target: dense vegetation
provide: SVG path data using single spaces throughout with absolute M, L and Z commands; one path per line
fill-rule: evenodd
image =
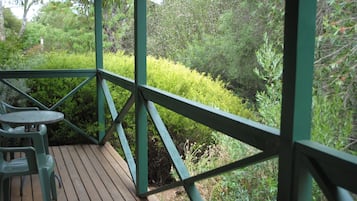
M 167 60 L 148 57 L 148 84 L 155 87 L 205 104 L 226 111 L 248 118 L 252 119 L 256 118 L 252 111 L 250 111 L 240 98 L 235 96 L 232 92 L 224 88 L 224 83 L 189 69 L 179 64 L 176 64 Z M 62 105 L 58 109 L 66 114 L 66 119 L 74 123 L 81 128 L 84 129 L 94 137 L 96 137 L 97 125 L 92 123 L 97 120 L 96 109 L 96 100 L 95 81 L 93 80 L 78 93 L 71 97 Z M 179 150 L 183 150 L 186 141 L 194 142 L 200 145 L 204 144 L 209 145 L 215 144 L 215 139 L 212 134 L 214 131 L 195 122 L 161 107 L 158 107 L 159 112 L 174 140 Z M 51 79 L 32 79 L 28 80 L 29 94 L 46 105 L 53 105 L 70 91 L 81 83 L 84 80 L 80 78 Z M 94 54 L 69 54 L 62 52 L 52 52 L 48 54 L 41 55 L 42 62 L 31 69 L 86 69 L 95 66 Z M 110 71 L 132 79 L 134 75 L 134 58 L 118 52 L 117 54 L 105 54 L 105 63 L 106 69 Z M 63 124 L 49 127 L 50 144 L 63 144 L 85 142 L 80 136 Z M 150 146 L 159 145 L 151 150 L 152 156 L 158 159 L 154 163 L 160 167 L 168 167 L 167 173 L 170 173 L 170 161 L 167 155 L 155 153 L 155 149 L 159 152 L 164 152 L 163 146 L 158 142 L 158 137 L 155 133 L 155 129 L 150 126 Z M 118 111 L 125 103 L 130 96 L 129 92 L 109 83 L 111 94 L 112 95 Z M 128 139 L 133 145 L 135 144 L 134 121 L 134 111 L 131 109 L 125 118 L 125 129 L 128 135 Z M 150 180 L 156 183 L 165 183 L 171 176 L 161 174 L 158 178 L 153 176 Z M 108 113 L 106 122 L 110 122 L 110 117 Z M 163 161 L 169 164 L 162 164 Z M 166 171 L 161 168 L 162 172 Z
M 281 0 L 208 1 L 204 0 L 187 1 L 181 0 L 165 0 L 163 4 L 148 3 L 148 42 L 147 47 L 149 56 L 149 83 L 157 87 L 227 111 L 242 115 L 241 111 L 246 111 L 245 116 L 274 127 L 280 127 L 280 116 L 284 5 Z M 312 139 L 332 147 L 352 153 L 356 153 L 357 131 L 357 62 L 357 27 L 356 22 L 357 4 L 356 0 L 319 0 L 317 9 L 313 101 L 313 118 Z M 36 17 L 27 24 L 25 32 L 21 35 L 22 23 L 7 8 L 0 10 L 4 17 L 3 24 L 0 16 L 0 69 L 55 68 L 85 68 L 94 66 L 94 59 L 92 53 L 94 49 L 93 10 L 84 0 L 79 1 L 51 2 L 44 5 Z M 194 173 L 208 169 L 248 155 L 256 151 L 250 147 L 222 136 L 205 128 L 159 108 L 173 135 L 179 138 L 188 163 Z M 273 160 L 264 163 L 207 180 L 202 190 L 208 200 L 275 200 L 277 162 Z M 133 0 L 105 1 L 103 10 L 104 32 L 105 68 L 129 77 L 133 77 Z M 45 102 L 51 102 L 61 97 L 62 93 L 82 80 L 54 80 L 28 85 L 20 81 L 17 85 L 21 88 L 34 93 Z M 73 107 L 80 108 L 70 117 L 81 126 L 94 133 L 96 126 L 82 120 L 82 116 L 91 117 L 95 112 L 89 103 L 94 104 L 96 99 L 88 86 L 77 97 L 73 97 L 63 110 L 74 111 Z M 186 143 L 186 130 L 181 126 L 191 125 L 190 129 L 201 128 L 200 135 L 209 136 L 204 142 L 193 139 Z M 11 100 L 17 95 L 0 83 L 1 99 Z M 115 97 L 121 104 L 123 97 L 129 96 L 119 89 L 115 89 L 116 93 Z M 57 142 L 61 139 L 73 139 L 74 133 L 68 133 L 53 140 Z M 320 193 L 314 192 L 314 200 L 324 200 Z M 44 45 L 39 44 L 40 38 L 44 39 Z M 129 117 L 127 128 L 132 127 Z M 52 85 L 61 87 L 53 90 Z M 227 97 L 221 102 L 220 96 Z M 196 141 L 195 147 L 190 145 Z

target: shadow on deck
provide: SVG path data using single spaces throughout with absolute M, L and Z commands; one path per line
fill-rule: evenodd
M 54 157 L 56 161 L 56 174 L 61 177 L 63 184 L 62 188 L 57 187 L 58 201 L 111 201 L 157 200 L 155 196 L 151 196 L 147 199 L 140 199 L 135 194 L 135 187 L 130 175 L 129 170 L 126 163 L 109 143 L 103 146 L 93 145 L 74 145 L 56 146 L 50 147 L 50 152 Z M 42 201 L 41 190 L 37 174 L 31 176 L 25 176 L 24 183 L 23 197 L 20 196 L 20 177 L 14 177 L 11 182 L 11 201 Z

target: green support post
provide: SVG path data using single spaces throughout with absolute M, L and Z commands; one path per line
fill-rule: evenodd
M 311 177 L 305 168 L 304 170 L 302 166 L 296 166 L 293 152 L 295 140 L 310 139 L 311 125 L 312 88 L 315 38 L 316 0 L 286 0 L 285 5 L 284 50 L 283 90 L 281 122 L 281 144 L 279 156 L 278 201 L 285 201 L 302 200 L 306 201 L 312 199 L 311 192 Z M 298 193 L 293 193 L 297 186 L 299 186 Z M 299 181 L 295 176 L 300 176 Z M 294 168 L 298 167 L 298 171 Z
M 148 188 L 148 145 L 147 122 L 147 113 L 145 107 L 145 103 L 143 98 L 140 93 L 139 86 L 141 85 L 145 85 L 147 77 L 146 76 L 146 0 L 134 0 L 135 8 L 135 73 L 135 87 L 134 91 L 135 99 L 135 111 L 136 133 L 136 180 L 136 191 L 139 196 L 147 192 Z
M 102 34 L 102 0 L 95 0 L 94 4 L 95 8 L 95 37 L 96 59 L 96 69 L 103 69 L 103 55 Z M 98 140 L 101 144 L 105 134 L 105 123 L 104 102 L 104 95 L 102 91 L 100 86 L 101 78 L 100 80 L 97 73 L 96 81 L 97 97 L 98 124 L 99 128 L 98 127 L 99 136 L 98 134 L 99 138 Z

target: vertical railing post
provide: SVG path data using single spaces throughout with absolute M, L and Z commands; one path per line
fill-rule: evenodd
M 146 84 L 146 21 L 146 0 L 134 0 L 135 8 L 135 13 L 134 11 L 135 19 L 135 87 L 134 91 L 135 97 L 135 111 L 136 133 L 136 177 L 137 181 L 136 182 L 137 194 L 139 195 L 147 192 L 148 188 L 148 145 L 147 122 L 147 115 L 144 101 L 141 95 L 140 96 L 139 86 Z
M 94 8 L 95 14 L 95 42 L 96 62 L 96 70 L 101 69 L 103 69 L 103 55 L 102 34 L 102 0 L 95 0 L 94 2 L 95 10 Z M 101 85 L 101 80 L 97 73 L 96 81 L 97 97 L 98 127 L 98 135 L 99 139 L 98 140 L 100 143 L 105 135 L 105 123 L 104 102 L 104 95 L 101 90 L 100 83 Z
M 311 125 L 312 86 L 314 57 L 315 35 L 316 0 L 286 0 L 285 5 L 284 50 L 284 59 L 283 82 L 282 103 L 281 126 L 281 146 L 279 156 L 278 201 L 295 200 L 311 200 L 311 178 L 307 171 L 300 167 L 296 171 L 293 155 L 294 141 L 305 139 L 310 139 Z M 297 185 L 300 186 L 299 193 L 293 193 Z M 300 179 L 295 178 L 297 172 L 299 172 Z M 303 183 L 295 183 L 299 181 Z

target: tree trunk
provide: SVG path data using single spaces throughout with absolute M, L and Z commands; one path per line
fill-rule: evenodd
M 0 0 L 0 41 L 5 41 L 6 39 L 5 29 L 4 22 L 3 6 L 3 0 Z
M 43 1 L 35 0 L 24 0 L 23 3 L 23 11 L 22 24 L 20 30 L 18 34 L 18 36 L 20 39 L 23 35 L 25 31 L 27 23 L 27 15 L 32 5 L 36 4 L 37 3 L 41 2 Z
M 18 36 L 20 39 L 23 35 L 25 31 L 27 23 L 27 18 L 25 14 L 24 13 L 22 20 L 22 24 L 20 30 L 18 34 Z
M 24 3 L 23 7 L 23 11 L 22 22 L 21 27 L 18 34 L 18 38 L 21 38 L 23 35 L 25 31 L 27 23 L 27 14 L 31 5 L 32 5 L 32 3 L 28 4 L 28 0 L 25 0 Z

